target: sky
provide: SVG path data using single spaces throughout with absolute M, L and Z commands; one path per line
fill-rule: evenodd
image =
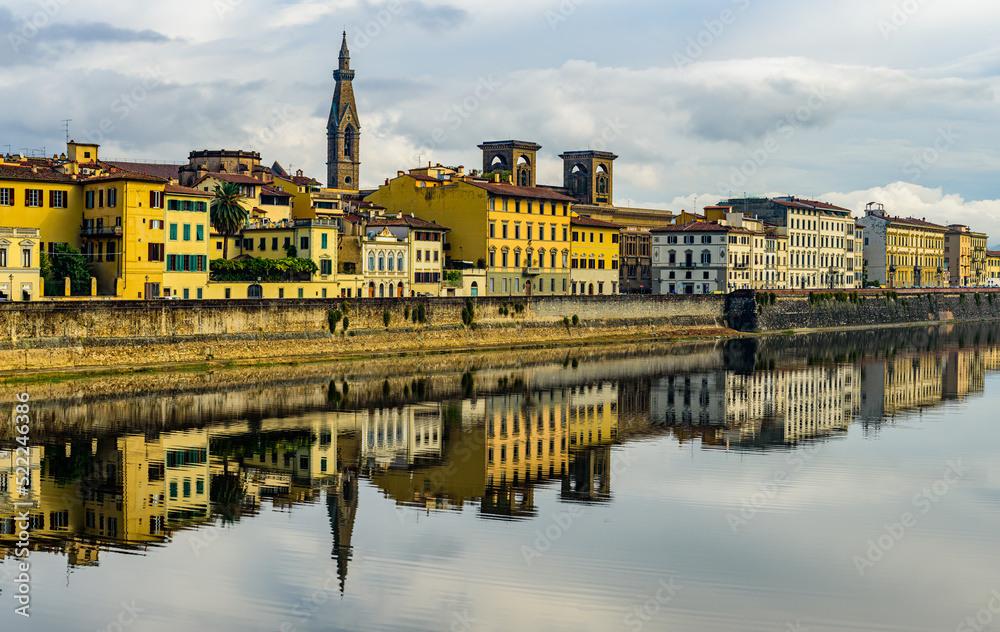
M 347 31 L 361 123 L 362 187 L 373 187 L 422 161 L 481 168 L 480 142 L 513 138 L 540 143 L 538 182 L 561 185 L 563 151 L 597 149 L 615 152 L 615 202 L 619 205 L 691 210 L 743 195 L 793 195 L 839 204 L 862 216 L 867 202 L 882 203 L 891 214 L 966 225 L 989 234 L 991 244 L 1000 244 L 1000 197 L 994 175 L 1000 167 L 997 91 L 1000 80 L 1000 48 L 994 40 L 1000 5 L 985 2 L 925 0 L 846 0 L 824 3 L 754 0 L 675 1 L 517 0 L 490 3 L 443 0 L 174 0 L 166 4 L 97 0 L 0 1 L 0 91 L 0 151 L 55 154 L 64 151 L 66 118 L 74 141 L 100 142 L 102 158 L 185 162 L 191 149 L 253 149 L 263 158 L 325 181 L 326 129 L 342 32 Z

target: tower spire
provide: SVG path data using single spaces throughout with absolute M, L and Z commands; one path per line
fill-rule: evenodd
M 346 36 L 346 30 L 343 33 L 343 39 L 339 57 L 339 70 L 342 71 L 350 70 L 350 56 Z

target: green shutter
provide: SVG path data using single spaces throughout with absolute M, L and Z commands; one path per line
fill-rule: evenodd
M 170 239 L 172 240 L 176 240 L 178 232 L 177 231 L 177 224 L 172 223 L 171 225 L 170 223 Z

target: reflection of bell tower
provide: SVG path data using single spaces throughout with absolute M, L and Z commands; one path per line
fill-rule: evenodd
M 336 493 L 331 490 L 327 491 L 327 499 L 328 511 L 334 542 L 332 556 L 337 562 L 341 594 L 345 588 L 348 563 L 352 554 L 351 540 L 357 509 L 358 480 L 356 472 L 352 470 L 347 470 L 341 473 L 341 482 Z
M 339 69 L 333 72 L 336 84 L 328 125 L 328 160 L 327 185 L 331 188 L 359 191 L 360 151 L 360 126 L 352 83 L 355 73 L 350 67 L 350 57 L 345 32 L 339 58 Z
M 478 146 L 483 152 L 483 173 L 506 171 L 511 173 L 515 185 L 527 187 L 536 187 L 536 156 L 541 146 L 531 142 L 510 140 L 502 141 L 486 142 Z
M 613 206 L 613 161 L 618 157 L 610 152 L 592 151 L 576 151 L 563 153 L 559 156 L 564 160 L 564 187 L 583 204 L 603 206 Z

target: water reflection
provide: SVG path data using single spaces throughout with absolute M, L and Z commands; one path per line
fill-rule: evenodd
M 14 554 L 14 502 L 31 502 L 32 549 L 65 556 L 69 567 L 96 567 L 108 551 L 141 555 L 156 547 L 176 546 L 178 532 L 254 519 L 263 509 L 289 511 L 297 505 L 325 502 L 341 591 L 347 579 L 354 529 L 359 510 L 359 481 L 366 480 L 401 512 L 472 512 L 485 519 L 524 520 L 538 515 L 537 490 L 551 486 L 563 502 L 601 504 L 613 502 L 612 446 L 664 436 L 708 450 L 794 449 L 801 444 L 845 437 L 855 421 L 866 436 L 877 433 L 880 425 L 983 390 L 986 373 L 1000 368 L 997 325 L 965 326 L 731 341 L 637 357 L 612 350 L 570 353 L 562 361 L 379 378 L 357 378 L 345 372 L 323 379 L 288 380 L 247 390 L 178 392 L 156 400 L 108 396 L 36 403 L 38 427 L 24 496 L 15 487 L 15 444 L 7 427 L 0 452 L 0 550 L 5 558 Z

